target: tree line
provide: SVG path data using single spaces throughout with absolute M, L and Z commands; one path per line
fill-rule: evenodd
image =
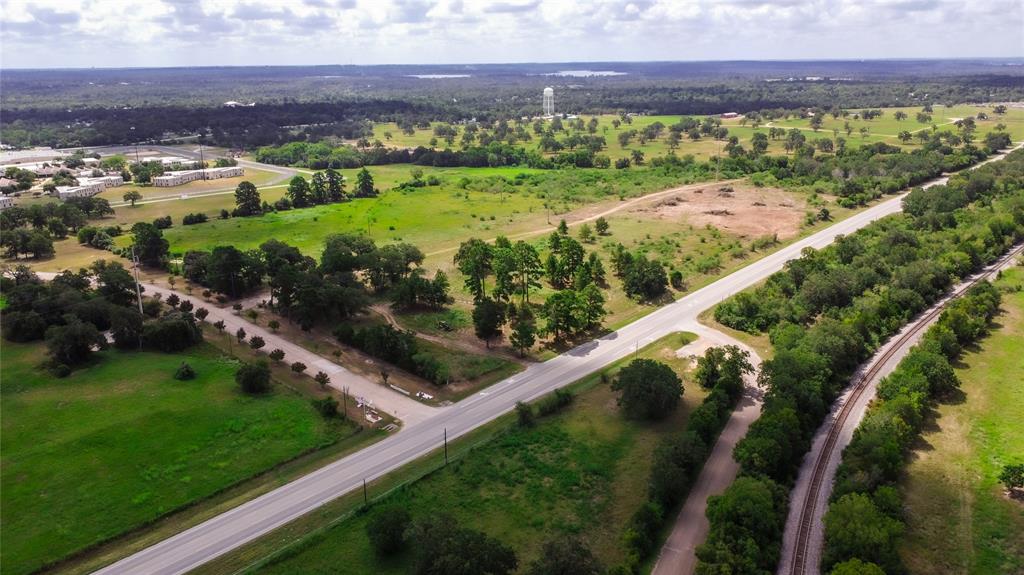
M 716 307 L 715 318 L 727 326 L 750 332 L 768 332 L 777 353 L 763 364 L 758 383 L 767 391 L 761 416 L 735 448 L 734 456 L 741 466 L 740 478 L 721 496 L 709 502 L 710 533 L 707 542 L 698 549 L 698 573 L 772 571 L 778 562 L 789 487 L 812 437 L 834 399 L 858 365 L 912 317 L 940 297 L 953 282 L 992 261 L 1024 236 L 1024 185 L 1019 176 L 1024 165 L 1024 153 L 1015 152 L 1003 160 L 952 177 L 948 184 L 915 192 L 914 209 L 879 220 L 819 251 L 809 249 L 753 291 L 740 293 Z

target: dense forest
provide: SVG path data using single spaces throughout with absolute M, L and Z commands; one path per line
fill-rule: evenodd
M 1024 99 L 1024 78 L 1019 67 L 1002 60 L 937 61 L 827 62 L 614 63 L 478 66 L 415 66 L 57 70 L 4 70 L 0 74 L 4 89 L 0 99 L 5 112 L 0 138 L 14 146 L 45 145 L 64 147 L 142 142 L 201 134 L 217 145 L 247 148 L 290 141 L 302 130 L 312 139 L 328 135 L 355 138 L 366 135 L 363 121 L 443 121 L 512 119 L 539 114 L 541 89 L 549 84 L 555 88 L 557 110 L 573 113 L 715 114 L 769 109 L 878 107 Z M 560 70 L 582 68 L 617 72 L 611 76 L 569 77 L 558 75 Z M 420 78 L 432 74 L 460 77 Z M 223 106 L 229 100 L 243 103 L 238 106 Z

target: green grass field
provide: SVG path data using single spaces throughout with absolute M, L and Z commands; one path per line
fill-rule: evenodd
M 1004 292 L 1003 314 L 997 317 L 993 332 L 962 358 L 956 372 L 962 383 L 963 400 L 939 406 L 933 425 L 923 435 L 920 448 L 914 452 L 901 485 L 905 498 L 907 532 L 900 554 L 913 574 L 949 573 L 987 575 L 1023 573 L 1024 566 L 1024 503 L 1008 499 L 997 479 L 1003 464 L 1024 462 L 1024 319 L 1024 291 Z M 1002 288 L 1024 289 L 1024 267 L 1015 267 L 996 283 Z
M 624 420 L 615 407 L 615 393 L 594 374 L 577 385 L 578 394 L 570 409 L 540 421 L 534 428 L 522 429 L 509 424 L 492 439 L 455 462 L 385 497 L 383 502 L 402 505 L 416 517 L 444 510 L 453 514 L 464 524 L 484 531 L 514 547 L 523 567 L 535 558 L 544 542 L 558 533 L 580 534 L 607 566 L 623 560 L 622 533 L 629 518 L 644 499 L 652 452 L 662 436 L 682 430 L 689 412 L 704 398 L 698 387 L 684 380 L 686 389 L 680 409 L 666 421 L 654 424 Z M 372 552 L 365 534 L 366 514 L 355 514 L 257 571 L 261 573 L 408 573 L 408 555 L 380 561 Z M 640 355 L 665 361 L 682 374 L 688 368 L 687 361 L 674 357 L 674 351 L 691 340 L 694 335 L 676 333 L 655 342 L 640 351 Z
M 45 358 L 43 345 L 4 342 L 2 346 L 2 458 L 3 547 L 2 572 L 11 574 L 28 573 L 69 554 L 138 527 L 180 507 L 203 498 L 301 454 L 350 436 L 354 428 L 347 424 L 325 422 L 304 397 L 280 387 L 269 397 L 253 398 L 241 395 L 233 381 L 235 365 L 206 343 L 183 354 L 105 351 L 95 362 L 64 379 L 55 379 L 37 367 Z M 173 370 L 185 359 L 198 371 L 195 381 L 174 381 Z

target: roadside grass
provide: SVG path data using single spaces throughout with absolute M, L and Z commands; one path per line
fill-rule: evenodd
M 37 367 L 45 358 L 43 345 L 4 342 L 0 354 L 2 361 L 2 484 L 4 516 L 2 570 L 6 573 L 26 573 L 154 521 L 182 507 L 208 497 L 286 461 L 330 445 L 347 442 L 356 428 L 349 423 L 324 421 L 301 395 L 280 388 L 268 397 L 248 398 L 238 391 L 233 379 L 235 364 L 205 343 L 182 354 L 107 351 L 97 354 L 97 360 L 59 381 Z M 198 374 L 194 381 L 176 381 L 171 377 L 182 360 L 191 364 Z
M 988 574 L 1024 572 L 1024 503 L 1007 498 L 998 476 L 1004 464 L 1024 462 L 1024 302 L 1024 291 L 1010 291 L 1024 289 L 1024 268 L 1019 266 L 1006 271 L 996 283 L 1003 291 L 1003 313 L 997 317 L 991 333 L 965 355 L 955 371 L 961 382 L 962 399 L 939 405 L 916 450 L 900 484 L 906 512 L 907 532 L 900 549 L 901 556 L 912 574 L 949 573 Z
M 621 539 L 627 521 L 644 498 L 653 450 L 662 437 L 682 429 L 691 410 L 702 401 L 704 393 L 688 380 L 689 359 L 675 357 L 674 351 L 696 338 L 692 333 L 673 333 L 639 350 L 639 356 L 663 360 L 684 377 L 685 392 L 679 410 L 668 419 L 654 424 L 627 420 L 618 413 L 614 393 L 597 372 L 571 385 L 577 394 L 571 406 L 561 413 L 540 419 L 535 427 L 522 429 L 507 415 L 448 445 L 453 462 L 446 467 L 435 452 L 385 477 L 383 483 L 371 485 L 372 504 L 399 504 L 418 517 L 442 511 L 453 513 L 464 525 L 485 531 L 515 548 L 522 566 L 535 559 L 543 543 L 557 534 L 572 533 L 581 536 L 608 566 L 623 559 Z M 249 572 L 272 573 L 407 573 L 408 554 L 381 561 L 374 556 L 364 531 L 368 516 L 364 512 L 361 492 L 345 497 L 256 542 L 200 568 L 197 573 Z M 634 358 L 629 357 L 604 370 L 609 376 Z

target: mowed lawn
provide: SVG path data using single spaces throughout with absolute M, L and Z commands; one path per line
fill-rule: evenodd
M 924 434 L 921 448 L 914 453 L 901 487 L 905 494 L 908 531 L 900 552 L 912 574 L 1015 574 L 1024 572 L 1024 502 L 1007 499 L 997 478 L 1004 463 L 1024 463 L 1024 291 L 1004 292 L 1003 314 L 997 317 L 993 332 L 979 342 L 978 348 L 966 354 L 956 372 L 962 383 L 963 401 L 940 405 L 932 428 Z M 1024 268 L 1017 267 L 1004 274 L 997 286 L 1024 288 Z
M 2 447 L 0 479 L 3 512 L 1 572 L 12 575 L 28 573 L 85 547 L 120 534 L 300 454 L 351 434 L 350 426 L 323 421 L 303 396 L 281 389 L 266 397 L 253 398 L 242 395 L 233 381 L 236 364 L 205 343 L 183 354 L 108 351 L 100 353 L 96 362 L 64 379 L 56 379 L 36 367 L 46 358 L 43 344 L 17 344 L 4 341 L 0 349 L 2 368 Z M 182 360 L 187 360 L 198 373 L 193 381 L 177 381 L 171 376 Z
M 678 410 L 666 420 L 655 424 L 625 420 L 616 408 L 616 393 L 595 374 L 583 381 L 571 406 L 561 413 L 538 420 L 534 427 L 523 429 L 513 424 L 498 432 L 496 437 L 453 463 L 385 497 L 382 503 L 402 506 L 415 518 L 443 512 L 453 514 L 462 524 L 482 531 L 514 547 L 522 567 L 537 558 L 544 543 L 558 534 L 578 534 L 608 567 L 624 559 L 622 536 L 628 520 L 645 499 L 653 451 L 661 437 L 682 431 L 690 411 L 703 400 L 704 393 L 684 376 L 690 361 L 674 357 L 674 351 L 693 339 L 693 334 L 675 333 L 661 339 L 640 350 L 640 356 L 660 359 L 683 375 L 685 392 Z M 287 574 L 299 573 L 396 574 L 409 572 L 410 552 L 383 560 L 374 555 L 365 532 L 369 514 L 355 514 L 258 570 L 262 573 Z

